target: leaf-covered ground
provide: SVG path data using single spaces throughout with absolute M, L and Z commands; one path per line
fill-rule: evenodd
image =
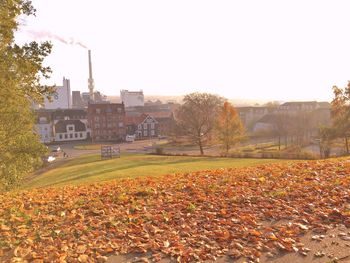
M 122 180 L 100 184 L 71 187 L 40 189 L 0 195 L 0 261 L 57 262 L 105 262 L 108 256 L 118 253 L 148 252 L 156 262 L 163 257 L 172 257 L 180 262 L 213 260 L 225 255 L 235 259 L 244 257 L 247 261 L 257 262 L 262 255 L 273 257 L 286 252 L 297 253 L 302 257 L 312 253 L 300 240 L 304 233 L 312 233 L 316 239 L 322 237 L 330 227 L 340 225 L 350 228 L 350 163 L 347 159 L 322 161 L 298 162 L 287 164 L 271 164 L 252 167 L 220 170 L 171 175 L 158 178 L 145 178 Z M 348 242 L 350 238 L 345 233 L 343 239 Z

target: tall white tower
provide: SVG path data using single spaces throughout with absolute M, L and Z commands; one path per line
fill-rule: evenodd
M 91 50 L 88 50 L 89 69 L 89 73 L 88 86 L 89 91 L 90 101 L 94 101 L 94 81 L 92 75 L 92 69 L 91 54 Z

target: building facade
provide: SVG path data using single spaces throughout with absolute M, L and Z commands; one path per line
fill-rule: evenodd
M 120 92 L 120 97 L 122 102 L 126 108 L 131 107 L 144 106 L 144 95 L 142 90 L 138 91 L 134 91 L 122 90 Z
M 54 127 L 55 133 L 55 140 L 56 142 L 67 141 L 86 140 L 88 137 L 87 129 L 86 124 L 79 120 L 60 120 L 55 123 Z
M 52 101 L 50 101 L 46 98 L 45 98 L 42 108 L 49 109 L 67 109 L 72 108 L 71 95 L 70 84 L 70 80 L 65 78 L 63 78 L 63 86 L 56 86 L 56 90 L 52 97 Z
M 91 136 L 93 141 L 120 141 L 124 140 L 126 135 L 125 118 L 125 108 L 123 103 L 100 103 L 96 104 L 88 104 L 88 122 L 91 129 Z
M 52 141 L 54 137 L 53 133 L 52 120 L 52 115 L 50 111 L 42 110 L 38 110 L 37 113 L 37 120 L 35 126 L 36 133 L 37 133 L 42 143 L 48 143 Z

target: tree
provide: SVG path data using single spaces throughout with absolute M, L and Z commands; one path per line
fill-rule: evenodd
M 211 137 L 214 129 L 217 118 L 218 111 L 224 100 L 220 97 L 212 94 L 204 93 L 192 93 L 185 96 L 183 100 L 184 103 L 180 106 L 176 113 L 176 120 L 178 125 L 181 129 L 183 134 L 184 134 L 194 143 L 199 146 L 200 152 L 202 156 L 204 153 L 203 147 L 208 141 Z
M 224 148 L 227 155 L 231 147 L 235 145 L 244 139 L 244 131 L 242 123 L 235 109 L 229 102 L 225 102 L 220 109 L 218 114 L 217 127 L 217 132 L 218 140 L 222 143 Z
M 40 85 L 41 78 L 48 78 L 51 71 L 49 67 L 43 67 L 43 59 L 51 52 L 51 43 L 45 42 L 40 44 L 33 42 L 20 46 L 14 42 L 14 33 L 18 28 L 19 24 L 18 20 L 18 16 L 23 15 L 33 15 L 35 11 L 29 0 L 5 0 L 0 2 L 0 110 L 0 190 L 8 189 L 16 185 L 25 174 L 33 170 L 40 162 L 40 156 L 45 153 L 46 149 L 39 141 L 37 136 L 34 132 L 34 114 L 31 108 L 32 103 L 43 101 L 44 96 L 49 98 L 53 91 L 53 87 Z
M 350 126 L 350 80 L 347 86 L 343 89 L 338 88 L 337 86 L 333 86 L 334 99 L 333 99 L 331 104 L 332 108 L 331 107 L 332 124 L 336 132 L 337 137 L 341 137 L 344 138 L 346 150 L 347 154 L 349 154 L 349 146 L 348 141 Z
M 320 126 L 319 129 L 319 137 L 320 135 L 319 142 L 320 152 L 320 156 L 324 158 L 328 158 L 330 156 L 331 150 L 332 142 L 335 137 L 335 131 L 333 127 L 324 126 Z

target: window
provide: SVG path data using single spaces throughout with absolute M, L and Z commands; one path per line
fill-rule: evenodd
M 64 138 L 67 139 L 68 137 L 67 133 L 66 135 L 65 133 Z
M 151 136 L 154 136 L 155 135 L 155 131 L 153 130 L 151 130 Z
M 97 116 L 95 116 L 94 120 L 98 122 L 99 121 L 99 117 Z
M 145 123 L 143 125 L 145 131 L 147 128 L 147 124 Z
M 70 138 L 73 138 L 73 134 L 70 134 Z
M 83 134 L 82 133 L 79 134 L 80 136 L 81 139 L 83 136 Z
M 78 134 L 77 133 L 73 134 L 76 135 L 73 137 L 78 138 Z
M 151 129 L 155 129 L 155 123 L 151 123 Z
M 62 139 L 63 138 L 62 134 L 59 134 L 59 139 Z
M 142 129 L 142 125 L 140 123 L 138 126 L 139 131 L 140 130 Z
M 95 128 L 100 128 L 100 126 L 97 122 L 95 125 Z
M 101 109 L 97 108 L 96 111 L 97 114 L 100 114 L 101 113 Z
M 144 136 L 148 136 L 148 134 L 147 130 L 144 130 Z
M 107 128 L 112 128 L 112 124 L 111 123 L 107 123 Z
M 73 131 L 74 130 L 74 126 L 68 126 L 68 131 Z
M 123 122 L 119 122 L 118 125 L 120 128 L 124 126 Z
M 122 111 L 121 107 L 120 109 L 119 107 L 117 110 L 118 113 L 121 113 Z

